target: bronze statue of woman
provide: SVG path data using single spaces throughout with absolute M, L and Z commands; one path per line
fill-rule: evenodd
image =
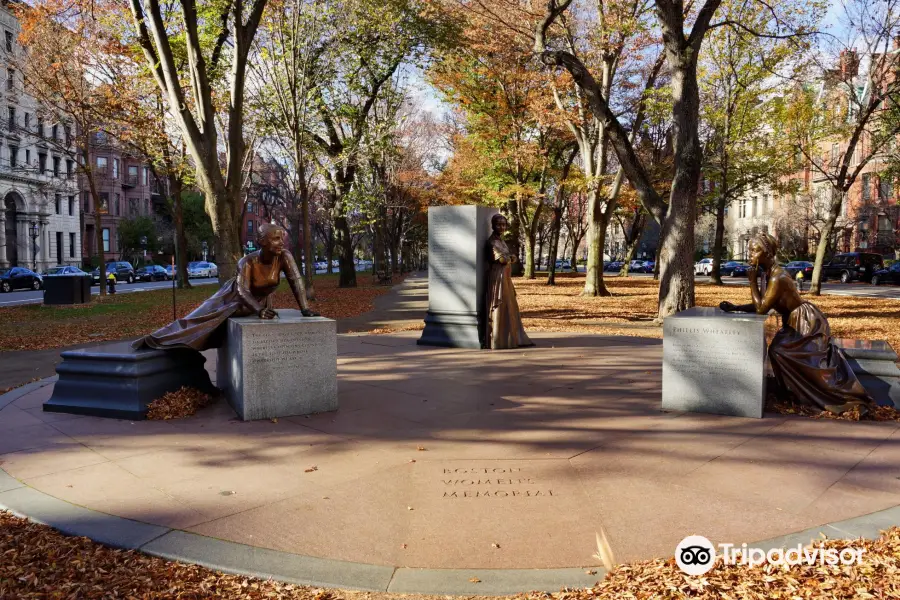
M 511 265 L 518 259 L 510 251 L 502 236 L 508 229 L 508 220 L 498 213 L 492 217 L 491 224 L 493 232 L 488 241 L 488 270 L 486 284 L 486 316 L 484 346 L 489 349 L 508 349 L 534 345 L 525 333 L 522 323 L 513 283 L 511 277 Z
M 274 293 L 280 282 L 280 276 L 284 272 L 303 316 L 318 316 L 309 309 L 302 277 L 291 254 L 284 251 L 285 239 L 285 230 L 277 225 L 263 224 L 259 229 L 257 239 L 260 249 L 241 258 L 238 263 L 236 276 L 225 283 L 218 292 L 185 317 L 177 320 L 132 344 L 135 349 L 145 346 L 158 349 L 188 348 L 200 351 L 221 346 L 224 334 L 224 325 L 229 317 L 257 315 L 262 319 L 272 319 L 278 317 L 273 307 Z
M 842 413 L 856 406 L 864 413 L 875 404 L 853 372 L 841 350 L 833 344 L 827 319 L 817 307 L 800 296 L 793 278 L 776 263 L 777 241 L 771 235 L 765 233 L 754 236 L 749 242 L 750 268 L 748 273 L 753 303 L 739 306 L 723 301 L 719 308 L 728 312 L 752 312 L 765 315 L 774 310 L 782 316 L 782 325 L 769 346 L 769 357 L 780 393 L 789 390 L 801 403 L 835 413 Z

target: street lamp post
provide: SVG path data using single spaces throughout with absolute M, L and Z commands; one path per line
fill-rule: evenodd
M 202 241 L 202 246 L 203 258 L 204 262 L 207 262 L 208 244 L 206 240 Z
M 33 257 L 33 270 L 37 272 L 37 265 L 36 267 L 38 247 L 37 244 L 37 240 L 40 235 L 40 228 L 37 222 L 32 222 L 30 229 L 30 235 L 32 239 Z

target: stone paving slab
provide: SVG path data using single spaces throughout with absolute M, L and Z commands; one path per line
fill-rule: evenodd
M 532 570 L 514 569 L 498 570 L 474 569 L 452 570 L 399 568 L 394 574 L 387 591 L 400 594 L 420 593 L 424 589 L 440 589 L 442 593 L 462 596 L 507 595 L 532 591 L 558 591 L 564 587 L 577 588 L 591 587 L 605 576 L 605 570 L 601 568 L 579 568 Z
M 256 555 L 286 561 L 276 577 L 338 587 L 438 593 L 510 593 L 524 589 L 556 589 L 563 578 L 582 586 L 584 571 L 596 567 L 594 533 L 604 528 L 620 561 L 668 556 L 683 536 L 700 533 L 717 543 L 786 539 L 824 529 L 838 535 L 877 535 L 877 529 L 900 523 L 900 431 L 896 423 L 850 423 L 770 415 L 760 420 L 660 411 L 660 340 L 542 333 L 533 334 L 537 347 L 503 353 L 416 347 L 417 331 L 378 336 L 340 335 L 338 363 L 339 391 L 345 404 L 337 413 L 243 423 L 222 403 L 203 409 L 195 417 L 171 422 L 132 422 L 89 418 L 32 423 L 52 386 L 36 387 L 3 404 L 0 423 L 21 423 L 1 431 L 0 467 L 19 479 L 0 477 L 0 495 L 19 512 L 49 523 L 95 523 L 90 514 L 156 524 L 138 534 L 123 525 L 128 547 L 173 528 L 198 548 L 218 545 L 207 561 L 200 550 L 182 559 L 236 571 L 245 568 L 267 577 Z M 376 570 L 338 580 L 330 575 L 331 563 L 365 565 Z M 490 584 L 469 589 L 471 576 Z M 96 530 L 96 539 L 118 543 Z

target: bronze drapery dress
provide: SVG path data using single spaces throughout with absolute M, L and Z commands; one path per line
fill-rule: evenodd
M 534 345 L 524 331 L 514 288 L 511 277 L 511 254 L 508 247 L 499 235 L 493 233 L 488 240 L 488 269 L 485 294 L 486 298 L 485 349 L 508 349 Z
M 832 408 L 847 409 L 846 404 L 875 404 L 858 380 L 842 351 L 832 343 L 830 328 L 826 318 L 816 306 L 804 301 L 785 318 L 785 325 L 778 331 L 769 347 L 769 357 L 778 385 L 793 392 L 800 402 L 826 410 Z
M 289 280 L 299 281 L 300 276 L 295 261 L 289 252 L 283 252 L 268 265 L 260 261 L 261 251 L 257 251 L 243 257 L 238 263 L 236 276 L 225 283 L 219 291 L 186 316 L 134 342 L 135 350 L 145 346 L 158 349 L 188 348 L 200 351 L 221 346 L 225 332 L 224 325 L 228 318 L 255 315 L 263 308 L 273 308 L 271 295 L 277 288 L 280 282 L 280 273 L 284 272 Z

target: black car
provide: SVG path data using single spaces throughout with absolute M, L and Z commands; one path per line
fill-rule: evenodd
M 163 281 L 168 280 L 169 276 L 165 268 L 157 265 L 149 265 L 140 268 L 136 273 L 137 279 L 141 281 Z
M 807 281 L 811 281 L 814 267 L 814 263 L 807 261 L 792 261 L 784 265 L 783 269 L 790 274 L 792 278 L 797 278 L 798 273 L 802 272 L 804 277 Z
M 859 280 L 869 282 L 874 272 L 883 269 L 883 258 L 880 254 L 856 252 L 835 255 L 829 263 L 823 266 L 823 279 L 839 279 L 843 283 Z
M 624 263 L 621 261 L 613 261 L 606 264 L 604 268 L 604 272 L 615 272 L 620 271 Z
M 871 283 L 874 285 L 878 285 L 887 283 L 896 285 L 900 285 L 900 260 L 892 264 L 889 268 L 876 271 L 872 276 Z
M 0 291 L 5 292 L 10 292 L 17 289 L 25 289 L 40 290 L 43 286 L 43 280 L 40 275 L 29 269 L 22 267 L 13 267 L 9 268 L 0 269 Z
M 720 265 L 720 275 L 725 276 L 733 276 L 735 268 L 742 266 L 746 266 L 746 263 L 738 261 L 729 261 Z
M 731 277 L 747 277 L 750 265 L 745 263 L 740 263 L 734 266 L 731 270 Z
M 127 282 L 128 283 L 134 283 L 136 280 L 136 274 L 134 268 L 130 263 L 123 261 L 112 261 L 106 264 L 106 275 L 114 273 L 117 283 Z M 92 271 L 92 284 L 99 285 L 100 281 L 100 272 L 99 267 Z

